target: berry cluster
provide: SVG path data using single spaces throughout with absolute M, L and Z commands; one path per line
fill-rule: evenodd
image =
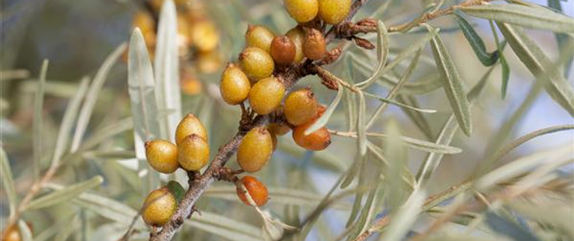
M 177 20 L 178 32 L 178 45 L 181 63 L 180 73 L 181 87 L 183 92 L 190 95 L 199 94 L 202 90 L 202 85 L 195 73 L 211 73 L 219 69 L 222 61 L 220 54 L 217 49 L 219 42 L 219 34 L 213 22 L 206 16 L 204 7 L 201 2 L 189 0 L 174 0 L 178 14 Z M 148 50 L 150 57 L 153 58 L 156 46 L 157 28 L 157 21 L 162 5 L 165 0 L 147 0 L 145 9 L 140 10 L 134 15 L 132 23 L 133 28 L 139 28 L 143 34 Z

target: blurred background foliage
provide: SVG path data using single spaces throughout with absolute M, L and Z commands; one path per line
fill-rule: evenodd
M 131 31 L 133 14 L 143 9 L 140 0 L 75 0 L 0 0 L 1 14 L 0 76 L 1 96 L 0 100 L 2 147 L 7 154 L 15 181 L 15 188 L 20 198 L 26 194 L 38 176 L 33 167 L 35 141 L 41 143 L 39 169 L 43 171 L 49 166 L 65 111 L 70 100 L 81 86 L 81 79 L 86 77 L 93 80 L 102 63 L 118 45 L 127 41 Z M 68 200 L 55 206 L 25 212 L 22 219 L 30 223 L 36 240 L 116 240 L 124 233 L 143 201 L 142 186 L 135 159 L 126 66 L 121 58 L 112 67 L 99 94 L 79 149 L 67 158 L 42 195 L 56 189 L 85 181 L 99 175 L 103 177 L 103 184 L 89 192 L 93 196 Z M 495 68 L 473 110 L 474 133 L 470 138 L 458 132 L 450 145 L 463 149 L 462 153 L 447 155 L 425 188 L 428 194 L 437 193 L 468 178 L 475 170 L 475 166 L 504 144 L 530 132 L 549 126 L 573 123 L 572 117 L 542 91 L 531 93 L 534 78 L 508 46 L 504 52 L 511 69 L 507 98 L 501 99 L 500 67 Z M 221 55 L 219 68 L 211 73 L 195 73 L 203 88 L 199 94 L 183 95 L 183 113 L 195 113 L 208 128 L 212 150 L 226 142 L 236 130 L 240 114 L 239 108 L 228 106 L 220 99 L 217 85 L 224 64 L 235 59 L 244 46 L 244 34 L 248 24 L 263 24 L 277 33 L 284 33 L 295 25 L 279 1 L 249 0 L 202 1 L 205 12 L 217 27 L 220 37 L 218 48 Z M 325 152 L 308 152 L 296 146 L 289 136 L 281 137 L 278 150 L 267 168 L 256 175 L 271 188 L 271 200 L 267 206 L 269 211 L 286 223 L 295 225 L 308 215 L 354 161 L 355 139 L 333 136 L 333 143 Z M 218 240 L 235 236 L 235 240 L 260 240 L 259 228 L 262 222 L 255 212 L 238 201 L 230 183 L 216 183 L 200 200 L 198 207 L 204 212 L 178 235 L 178 240 Z M 396 120 L 403 135 L 432 142 L 452 112 L 442 90 L 414 95 L 421 108 L 437 109 L 437 114 L 423 114 L 432 132 L 422 132 L 402 109 L 392 105 L 374 125 L 373 132 L 385 132 L 384 125 L 390 119 Z M 444 17 L 432 22 L 433 26 L 442 28 L 441 35 L 454 60 L 467 87 L 473 86 L 489 68 L 482 66 L 452 17 Z M 337 202 L 322 217 L 306 240 L 332 240 L 345 231 L 345 225 L 353 200 L 351 195 Z M 561 132 L 531 140 L 503 158 L 507 162 L 522 156 L 569 145 L 572 158 L 574 137 L 572 132 Z M 368 77 L 376 63 L 376 51 L 366 51 L 353 46 L 347 50 L 371 66 L 346 68 L 348 55 L 328 68 L 343 79 L 358 82 Z M 374 15 L 388 26 L 410 21 L 423 10 L 419 1 L 393 1 L 384 13 Z M 554 34 L 548 31 L 528 30 L 529 34 L 553 60 L 565 54 L 559 50 Z M 423 35 L 426 31 L 413 31 L 407 34 L 390 35 L 391 58 Z M 40 117 L 34 115 L 34 98 L 38 88 L 40 68 L 44 59 L 49 59 L 45 88 L 45 95 Z M 428 46 L 423 52 L 419 65 L 411 79 L 418 80 L 436 73 L 431 51 Z M 327 105 L 337 94 L 324 88 L 314 75 L 299 82 L 298 86 L 312 86 L 320 102 Z M 488 22 L 466 16 L 483 38 L 488 50 L 496 49 Z M 345 100 L 328 124 L 329 129 L 346 131 L 345 111 L 347 107 Z M 409 150 L 408 165 L 414 173 L 426 156 L 424 152 Z M 374 13 L 385 1 L 371 0 L 354 19 L 361 19 Z M 9 211 L 5 187 L 0 191 L 2 224 L 4 230 Z M 573 16 L 573 1 L 560 1 L 566 15 Z M 98 204 L 120 208 L 130 206 L 130 210 L 98 210 Z M 41 134 L 34 131 L 34 119 L 42 118 Z M 370 114 L 380 103 L 370 99 L 366 106 Z M 377 94 L 384 96 L 389 88 L 373 87 Z M 397 68 L 396 78 L 409 66 L 407 62 Z M 427 216 L 423 216 L 414 230 L 423 229 Z M 572 165 L 560 169 L 571 179 Z M 137 233 L 134 239 L 146 239 L 146 233 Z M 572 86 L 574 77 L 571 71 L 566 78 Z M 366 39 L 375 40 L 376 34 L 370 34 Z M 109 198 L 100 202 L 93 201 L 99 197 Z M 452 5 L 458 1 L 445 1 Z M 545 6 L 546 1 L 536 1 Z

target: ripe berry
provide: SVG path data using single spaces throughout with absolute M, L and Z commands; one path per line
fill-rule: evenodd
M 212 22 L 206 20 L 202 20 L 204 21 L 195 22 L 191 28 L 191 42 L 199 51 L 204 52 L 210 51 L 216 48 L 219 41 L 219 34 L 216 28 Z
M 230 63 L 227 67 L 222 74 L 220 86 L 220 90 L 222 97 L 224 101 L 231 105 L 236 105 L 243 102 L 248 96 L 251 88 L 250 82 L 248 78 L 241 69 L 234 65 L 235 64 Z
M 244 71 L 247 76 L 251 79 L 255 81 L 271 76 L 274 70 L 274 62 L 271 56 L 265 51 L 259 48 L 255 47 L 247 47 L 239 56 L 240 66 Z
M 142 213 L 143 220 L 149 225 L 156 226 L 162 226 L 167 223 L 175 211 L 177 207 L 177 202 L 175 196 L 169 192 L 168 188 L 164 187 L 153 191 L 149 193 L 144 203 L 144 209 Z
M 205 52 L 196 52 L 195 59 L 196 57 L 196 61 L 194 61 L 196 67 L 200 73 L 211 73 L 215 72 L 219 69 L 222 64 L 222 59 L 221 55 L 216 49 L 213 50 Z
M 188 95 L 196 95 L 202 92 L 203 86 L 202 82 L 198 80 L 193 71 L 187 69 L 190 69 L 188 68 L 183 68 L 183 69 L 180 73 L 180 85 L 183 93 L 187 94 Z
M 274 38 L 271 44 L 271 55 L 275 62 L 280 65 L 288 65 L 294 62 L 296 52 L 296 48 L 294 43 L 289 37 L 285 36 L 279 36 Z
M 280 104 L 282 99 L 285 92 L 285 87 L 277 78 L 273 77 L 269 77 L 261 80 L 254 84 L 249 93 L 249 102 L 251 107 L 257 114 L 264 115 L 268 114 L 274 111 Z
M 19 226 L 16 224 L 10 226 L 9 227 L 2 231 L 2 235 L 1 240 L 4 241 L 20 241 L 22 240 L 22 236 L 20 232 Z M 25 222 L 31 232 L 33 233 L 33 229 L 31 224 L 29 222 Z
M 146 152 L 146 157 L 148 162 L 152 168 L 159 172 L 168 174 L 176 171 L 179 166 L 178 160 L 178 150 L 175 144 L 168 141 L 162 140 L 155 140 L 151 141 L 147 141 L 145 144 Z
M 334 25 L 339 23 L 345 19 L 349 12 L 351 7 L 352 1 L 350 0 L 319 0 L 319 13 L 320 18 L 324 20 L 326 23 Z
M 178 161 L 182 168 L 188 171 L 197 171 L 206 165 L 209 159 L 209 146 L 205 140 L 201 137 L 195 134 L 192 134 L 183 139 L 178 146 Z
M 297 27 L 293 28 L 286 33 L 286 36 L 290 38 L 293 42 L 295 46 L 295 55 L 294 62 L 298 63 L 302 60 L 304 56 L 303 51 L 303 44 L 305 40 L 305 34 L 301 27 L 297 26 Z
M 245 187 L 245 189 L 249 194 L 251 198 L 257 206 L 262 206 L 266 204 L 268 200 L 268 191 L 265 185 L 259 181 L 255 177 L 249 176 L 245 176 L 240 180 L 241 184 Z M 246 194 L 239 185 L 236 188 L 236 192 L 241 201 L 247 205 L 251 206 L 247 198 Z
M 317 16 L 319 9 L 319 5 L 318 0 L 284 0 L 284 4 L 288 12 L 293 19 L 299 23 L 303 23 L 308 22 L 312 20 Z
M 269 132 L 265 128 L 261 127 L 257 127 L 249 131 L 245 136 L 240 144 L 238 148 L 237 155 L 237 160 L 239 164 L 242 169 L 248 172 L 255 172 L 259 171 L 262 167 L 266 165 L 271 156 L 273 151 L 273 147 L 272 138 Z
M 270 123 L 267 127 L 268 131 L 273 134 L 281 136 L 286 134 L 291 130 L 290 127 L 284 124 L 274 123 Z
M 317 114 L 318 104 L 314 94 L 309 87 L 303 89 L 297 90 L 293 92 L 286 98 L 283 110 L 286 118 L 289 123 L 296 126 L 301 125 L 310 121 Z
M 315 60 L 322 59 L 325 54 L 326 48 L 325 40 L 323 34 L 319 30 L 315 29 L 310 29 L 307 31 L 306 38 L 303 44 L 303 53 L 308 59 Z
M 317 114 L 313 117 L 311 121 L 305 124 L 298 126 L 294 128 L 292 136 L 297 145 L 309 150 L 313 150 L 317 151 L 322 150 L 326 148 L 330 145 L 331 141 L 331 136 L 326 127 L 324 127 L 308 135 L 305 135 L 304 132 L 323 114 L 326 109 L 324 106 L 320 105 L 318 109 Z
M 272 31 L 267 28 L 263 26 L 257 25 L 249 25 L 245 35 L 245 39 L 247 47 L 256 47 L 261 49 L 269 53 L 270 53 L 270 49 L 272 41 L 275 37 L 275 35 Z
M 181 142 L 185 138 L 190 135 L 195 134 L 203 138 L 207 142 L 208 140 L 207 131 L 199 119 L 192 114 L 187 114 L 179 123 L 176 129 L 176 142 L 179 147 Z

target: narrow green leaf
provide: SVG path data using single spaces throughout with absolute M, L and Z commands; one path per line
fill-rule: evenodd
M 381 167 L 379 163 L 367 158 L 365 167 L 365 171 L 364 176 L 365 176 L 365 180 L 363 185 L 368 184 L 372 179 L 374 183 L 372 189 L 369 193 L 367 197 L 366 201 L 362 206 L 361 200 L 358 200 L 357 205 L 362 208 L 361 214 L 357 217 L 357 221 L 353 225 L 353 232 L 352 230 L 348 237 L 348 240 L 352 240 L 366 229 L 367 229 L 376 211 L 380 206 L 384 200 L 380 198 L 379 191 L 379 187 L 382 182 L 378 180 L 380 180 Z
M 413 138 L 404 136 L 400 136 L 398 140 L 402 142 L 407 146 L 411 148 L 423 151 L 432 153 L 449 154 L 453 154 L 460 153 L 462 150 L 456 147 L 434 143 L 423 140 Z M 387 140 L 391 138 L 389 134 L 376 133 L 372 133 L 368 132 L 365 134 L 369 137 L 376 137 L 383 138 Z M 350 137 L 357 138 L 356 133 L 351 133 Z
M 29 226 L 22 220 L 18 220 L 18 227 L 23 241 L 33 241 L 33 236 Z
M 341 189 L 347 188 L 352 182 L 359 172 L 361 168 L 362 164 L 364 160 L 364 156 L 360 155 L 359 151 L 356 152 L 353 162 L 350 168 L 342 182 L 340 186 Z
M 0 174 L 4 189 L 6 193 L 8 200 L 10 215 L 14 215 L 16 210 L 17 198 L 17 194 L 15 190 L 14 182 L 12 173 L 9 161 L 4 149 L 0 146 Z
M 80 144 L 88 126 L 94 107 L 109 73 L 111 69 L 122 54 L 125 50 L 126 46 L 125 44 L 121 44 L 107 57 L 100 68 L 97 72 L 91 84 L 87 93 L 77 121 L 76 128 L 72 141 L 71 152 L 75 152 L 79 148 Z
M 467 22 L 456 10 L 455 12 L 456 20 L 463 34 L 471 46 L 480 62 L 485 66 L 491 66 L 496 63 L 499 57 L 499 52 L 497 51 L 490 53 L 487 52 L 486 47 L 482 39 L 474 29 L 474 27 Z
M 571 42 L 571 40 L 567 34 L 561 33 L 555 33 L 556 42 L 557 42 L 559 50 L 563 50 L 567 48 L 570 44 L 571 47 L 574 43 Z M 567 78 L 569 75 L 572 65 L 573 60 L 574 62 L 574 55 L 571 50 L 569 51 L 560 51 L 560 55 L 570 55 L 566 58 L 568 58 L 564 67 L 564 76 Z M 559 1 L 557 0 L 548 0 L 548 7 L 553 10 L 558 12 L 563 13 L 562 7 Z
M 118 201 L 102 196 L 94 194 L 87 193 L 83 193 L 74 199 L 73 202 L 81 207 L 91 211 L 98 215 L 109 219 L 124 225 L 129 226 L 133 220 L 138 214 L 138 212 L 132 208 Z M 135 228 L 142 229 L 146 227 L 142 219 L 136 220 Z
M 413 193 L 405 203 L 405 204 L 401 206 L 393 217 L 391 222 L 386 230 L 382 235 L 381 240 L 390 241 L 398 241 L 403 240 L 405 236 L 418 218 L 419 214 L 422 210 L 425 198 L 426 195 L 424 191 L 419 190 L 415 190 Z
M 308 135 L 320 129 L 326 125 L 337 107 L 343 95 L 344 88 L 337 82 L 337 84 L 339 88 L 336 96 L 320 118 L 306 130 L 305 129 L 304 135 Z
M 75 197 L 88 190 L 98 186 L 103 182 L 103 178 L 100 175 L 86 181 L 66 187 L 62 189 L 43 196 L 37 198 L 31 201 L 25 208 L 28 210 L 44 208 L 50 206 L 69 200 Z
M 412 120 L 416 126 L 420 129 L 429 140 L 434 138 L 432 130 L 428 121 L 426 117 L 422 113 L 405 108 L 400 109 L 406 114 L 408 118 Z M 399 94 L 396 99 L 401 102 L 415 107 L 419 106 L 418 102 L 415 96 L 409 95 L 405 95 Z
M 470 15 L 480 18 L 489 19 L 510 24 L 522 26 L 530 28 L 545 29 L 550 30 L 555 32 L 574 33 L 574 19 L 558 13 L 542 8 L 536 8 L 514 4 L 489 4 L 487 5 L 467 6 L 459 8 L 462 11 Z
M 66 241 L 71 234 L 78 229 L 78 226 L 80 221 L 79 214 L 78 214 L 73 217 L 74 218 L 69 219 L 66 225 L 61 229 L 59 231 L 53 240 L 56 241 Z
M 389 46 L 390 46 L 388 33 L 386 27 L 383 22 L 379 20 L 378 22 L 377 35 L 378 35 L 377 42 L 377 53 L 378 63 L 379 63 L 377 67 L 371 76 L 366 80 L 355 85 L 360 88 L 363 89 L 369 86 L 378 79 L 378 78 L 382 73 L 382 71 L 385 66 L 387 59 L 389 51 Z
M 398 124 L 394 119 L 390 119 L 384 128 L 388 133 L 388 138 L 385 138 L 382 145 L 384 156 L 388 161 L 387 167 L 384 167 L 385 186 L 384 186 L 386 199 L 389 210 L 392 213 L 398 209 L 403 203 L 408 195 L 407 191 L 403 187 L 402 170 L 406 168 L 408 156 L 407 155 L 406 147 L 402 141 L 400 141 L 401 137 L 401 132 Z
M 367 92 L 363 92 L 364 95 L 368 97 L 374 98 L 382 102 L 395 105 L 399 107 L 406 108 L 415 111 L 423 113 L 436 113 L 437 111 L 433 109 L 427 109 L 417 108 L 412 106 L 406 105 L 397 101 L 383 97 L 378 96 Z
M 468 136 L 470 136 L 472 132 L 471 115 L 468 101 L 466 97 L 462 82 L 454 63 L 442 42 L 441 38 L 437 35 L 431 40 L 431 44 L 437 67 L 441 73 L 443 82 L 443 86 L 451 107 L 463 132 Z
M 496 43 L 497 49 L 499 56 L 502 69 L 501 93 L 503 100 L 506 96 L 508 85 L 510 74 L 510 69 L 503 52 L 505 44 L 507 43 L 505 41 L 504 46 L 500 43 L 497 31 L 496 30 L 494 25 L 494 21 L 490 20 L 489 22 L 494 39 Z
M 556 227 L 562 232 L 568 235 L 571 240 L 574 239 L 574 230 L 570 227 L 572 227 L 572 218 L 574 215 L 574 210 L 571 205 L 553 205 L 549 203 L 541 204 L 535 204 L 527 203 L 523 201 L 515 201 L 508 204 L 512 209 L 518 212 L 522 215 L 531 220 Z
M 56 144 L 51 162 L 51 166 L 57 166 L 65 151 L 67 147 L 70 136 L 69 134 L 74 126 L 74 121 L 77 117 L 80 105 L 82 100 L 86 93 L 88 89 L 88 85 L 89 79 L 85 76 L 81 81 L 76 93 L 70 101 L 67 107 L 58 133 L 58 137 L 56 141 Z
M 66 215 L 68 216 L 61 215 L 59 216 L 57 221 L 56 222 L 52 222 L 49 227 L 40 232 L 37 233 L 34 238 L 33 241 L 44 241 L 48 240 L 58 233 L 63 227 L 66 227 L 75 214 L 71 214 L 73 215 Z
M 539 46 L 535 43 L 524 33 L 522 29 L 502 23 L 497 23 L 499 28 L 518 57 L 526 66 L 537 79 L 539 81 L 543 81 L 546 90 L 550 96 L 568 112 L 572 116 L 574 116 L 574 91 L 571 84 L 560 74 L 560 72 Z
M 171 193 L 174 195 L 178 203 L 180 203 L 183 198 L 185 194 L 185 190 L 181 185 L 181 184 L 176 181 L 169 181 L 167 185 L 166 185 L 170 192 Z
M 203 210 L 201 215 L 194 216 L 194 218 L 185 221 L 185 225 L 187 225 L 210 233 L 229 240 L 238 241 L 262 241 L 261 234 L 261 229 L 258 228 L 244 222 L 245 221 L 234 220 L 222 215 L 204 211 Z
M 164 1 L 160 14 L 154 64 L 156 86 L 155 91 L 158 109 L 167 109 L 174 110 L 172 113 L 161 119 L 161 138 L 173 141 L 175 140 L 175 130 L 181 118 L 181 94 L 179 80 L 179 66 L 177 13 L 173 1 Z
M 33 130 L 34 136 L 38 137 L 40 138 L 33 138 L 33 170 L 34 178 L 39 177 L 40 173 L 40 166 L 43 153 L 43 118 L 43 106 L 45 91 L 46 76 L 48 67 L 48 60 L 44 60 L 41 67 L 38 87 L 35 94 L 34 103 L 34 109 Z
M 366 154 L 367 148 L 366 125 L 365 121 L 366 115 L 366 105 L 365 98 L 363 94 L 363 92 L 359 92 L 358 97 L 359 95 L 358 116 L 357 126 L 358 146 L 360 155 L 363 156 Z
M 495 212 L 491 211 L 486 211 L 486 222 L 493 231 L 501 235 L 506 236 L 516 241 L 540 241 L 540 239 L 535 236 L 529 231 L 502 217 L 498 216 Z

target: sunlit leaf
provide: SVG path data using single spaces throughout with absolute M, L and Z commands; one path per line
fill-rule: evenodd
M 366 105 L 365 98 L 362 92 L 360 92 L 358 96 L 359 96 L 358 114 L 357 129 L 358 150 L 360 155 L 363 156 L 366 154 L 367 148 L 366 125 L 365 121 L 366 115 Z
M 88 190 L 98 186 L 102 183 L 104 179 L 100 176 L 96 176 L 89 180 L 76 184 L 68 186 L 62 189 L 37 198 L 31 201 L 26 207 L 27 210 L 44 208 L 64 202 L 76 197 L 82 193 Z
M 361 88 L 365 88 L 369 86 L 378 79 L 378 78 L 382 73 L 386 63 L 390 46 L 388 34 L 386 27 L 383 22 L 379 20 L 378 23 L 378 27 L 377 36 L 378 34 L 377 43 L 377 53 L 378 65 L 372 75 L 366 80 L 355 85 Z
M 502 22 L 526 27 L 530 28 L 545 29 L 557 32 L 574 33 L 574 19 L 558 13 L 542 8 L 536 8 L 515 4 L 488 4 L 486 5 L 467 6 L 459 8 L 462 11 L 468 14 L 476 17 L 494 20 L 498 22 Z

